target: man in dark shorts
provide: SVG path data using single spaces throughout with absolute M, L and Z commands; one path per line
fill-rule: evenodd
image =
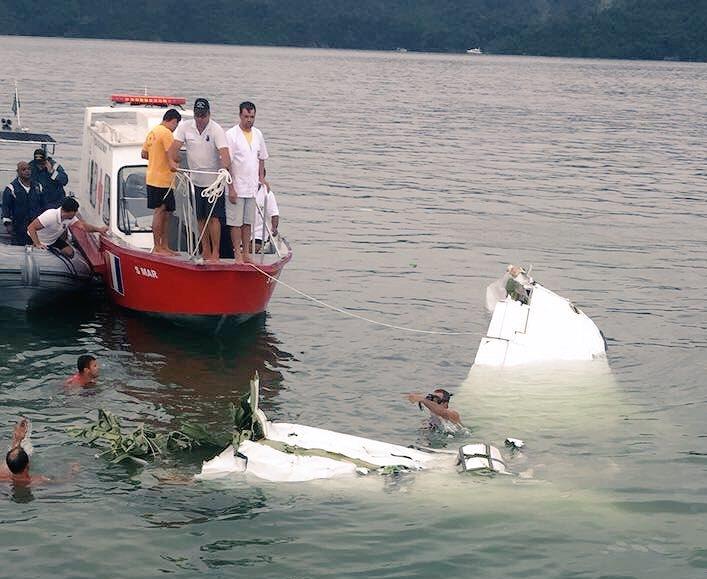
M 201 195 L 216 179 L 218 170 L 222 168 L 230 169 L 230 157 L 224 131 L 220 125 L 210 118 L 210 103 L 204 98 L 197 98 L 194 103 L 194 119 L 181 122 L 174 133 L 174 141 L 170 149 L 170 158 L 177 164 L 180 149 L 184 145 L 186 149 L 187 164 L 191 172 L 190 177 L 194 185 L 196 212 L 203 257 L 208 260 L 218 260 L 221 234 L 221 223 L 225 218 L 225 209 L 223 192 L 213 203 Z
M 67 197 L 62 200 L 59 208 L 46 210 L 30 223 L 27 232 L 34 246 L 40 249 L 55 248 L 71 259 L 74 254 L 74 250 L 68 242 L 67 228 L 71 225 L 76 224 L 81 228 L 90 233 L 104 233 L 108 231 L 108 226 L 94 226 L 81 220 L 77 215 L 79 205 L 75 197 Z
M 149 132 L 143 145 L 141 157 L 148 160 L 146 180 L 148 201 L 148 208 L 154 210 L 152 226 L 154 242 L 153 252 L 159 254 L 174 255 L 177 254 L 168 247 L 168 222 L 169 214 L 175 210 L 175 202 L 174 193 L 172 189 L 173 175 L 177 168 L 177 164 L 168 153 L 173 142 L 173 134 L 181 119 L 180 113 L 175 109 L 168 109 L 164 115 L 162 122 Z

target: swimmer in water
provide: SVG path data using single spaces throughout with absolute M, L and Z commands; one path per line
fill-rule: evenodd
M 35 483 L 41 483 L 49 481 L 46 477 L 30 475 L 29 468 L 31 449 L 28 452 L 25 448 L 28 444 L 26 440 L 30 427 L 29 419 L 21 418 L 16 425 L 13 432 L 13 436 L 10 448 L 5 457 L 5 464 L 0 465 L 0 481 L 9 481 L 17 484 L 28 485 Z
M 430 428 L 436 430 L 448 432 L 455 432 L 463 428 L 460 416 L 458 412 L 449 408 L 449 402 L 452 395 L 444 389 L 438 388 L 431 393 L 426 395 L 415 393 L 410 393 L 406 395 L 407 399 L 412 403 L 417 403 L 422 410 L 423 405 L 430 413 Z
M 99 374 L 99 368 L 97 360 L 94 356 L 88 354 L 80 355 L 77 361 L 77 366 L 78 372 L 66 379 L 64 386 L 74 386 L 85 387 L 94 386 Z
M 71 464 L 68 475 L 63 479 L 59 478 L 51 479 L 41 475 L 30 475 L 30 457 L 32 453 L 32 446 L 29 440 L 31 429 L 31 422 L 22 416 L 15 426 L 11 443 L 5 458 L 5 464 L 0 465 L 0 481 L 12 482 L 16 485 L 23 486 L 46 483 L 59 483 L 72 478 L 79 470 L 78 462 Z

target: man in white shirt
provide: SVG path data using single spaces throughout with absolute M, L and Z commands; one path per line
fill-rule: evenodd
M 265 160 L 269 157 L 263 136 L 260 130 L 254 127 L 256 108 L 252 102 L 246 101 L 239 105 L 239 124 L 225 132 L 231 159 L 231 173 L 233 181 L 229 189 L 229 201 L 226 205 L 226 222 L 231 228 L 231 238 L 237 263 L 249 261 L 249 249 L 251 237 L 251 230 L 256 212 L 254 199 L 260 184 L 264 182 Z
M 210 105 L 206 98 L 197 98 L 194 103 L 194 119 L 181 122 L 174 132 L 174 140 L 169 153 L 177 164 L 179 160 L 179 152 L 182 146 L 186 146 L 187 163 L 190 170 L 195 171 L 189 174 L 194 185 L 196 212 L 199 234 L 202 238 L 202 256 L 208 260 L 218 260 L 221 234 L 221 220 L 225 218 L 225 206 L 223 194 L 211 204 L 201 193 L 216 180 L 216 173 L 221 168 L 230 169 L 231 161 L 225 133 L 221 126 L 210 119 Z
M 279 223 L 279 210 L 274 192 L 271 190 L 267 181 L 259 186 L 255 197 L 257 208 L 253 234 L 256 254 L 269 240 L 271 235 L 273 237 L 277 236 Z
M 67 230 L 70 225 L 76 224 L 89 233 L 104 233 L 108 231 L 108 226 L 97 227 L 87 223 L 78 218 L 77 214 L 79 207 L 78 201 L 72 197 L 66 197 L 62 202 L 59 208 L 46 210 L 30 223 L 27 232 L 33 243 L 34 247 L 41 249 L 54 248 L 60 251 L 69 258 L 73 257 L 74 251 L 67 241 L 68 236 Z

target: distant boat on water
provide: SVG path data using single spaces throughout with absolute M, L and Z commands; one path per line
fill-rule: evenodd
M 466 53 L 468 54 L 477 55 L 483 54 L 483 51 L 478 47 L 474 48 L 471 48 L 467 49 Z

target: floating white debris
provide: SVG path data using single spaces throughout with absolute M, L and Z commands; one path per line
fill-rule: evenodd
M 241 441 L 236 450 L 232 444 L 214 458 L 203 463 L 199 479 L 221 478 L 234 473 L 251 474 L 265 480 L 276 482 L 293 482 L 349 476 L 366 475 L 370 473 L 391 474 L 403 471 L 438 469 L 454 472 L 458 465 L 462 464 L 462 470 L 471 471 L 482 469 L 505 473 L 505 465 L 498 449 L 487 444 L 465 445 L 458 453 L 441 450 L 428 449 L 422 450 L 303 425 L 271 422 L 258 407 L 259 381 L 257 377 L 251 381 L 250 410 L 254 423 L 247 428 L 262 431 L 263 437 L 255 441 L 249 440 Z
M 460 448 L 458 462 L 464 471 L 479 471 L 481 470 L 492 471 L 504 474 L 507 472 L 505 463 L 501 454 L 497 448 L 487 444 L 469 444 Z
M 605 357 L 606 346 L 603 336 L 593 321 L 571 302 L 535 282 L 523 269 L 516 266 L 510 266 L 505 277 L 487 287 L 486 304 L 493 313 L 486 336 L 482 339 L 474 361 L 474 365 L 499 366 L 509 366 L 532 363 L 560 361 L 585 361 Z
M 512 448 L 519 449 L 525 446 L 525 442 L 519 439 L 508 437 L 505 441 L 505 445 Z

